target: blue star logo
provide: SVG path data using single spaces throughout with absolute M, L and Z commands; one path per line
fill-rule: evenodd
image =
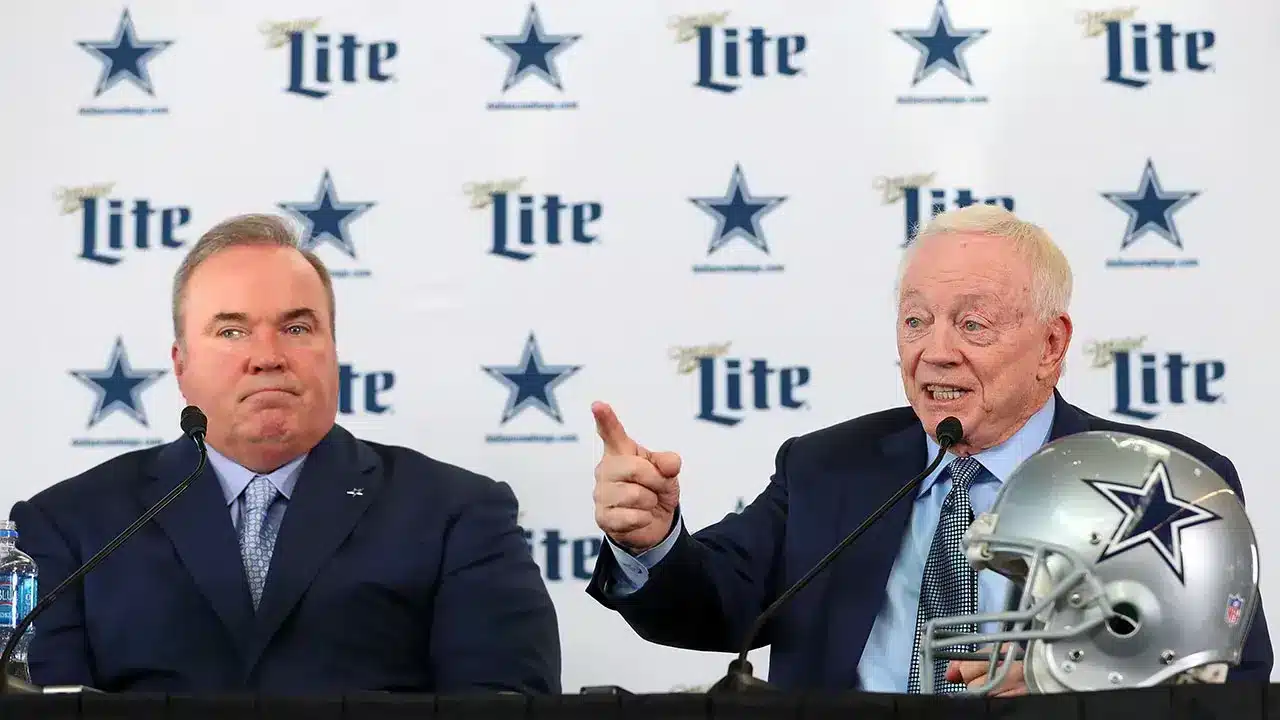
M 1183 249 L 1182 240 L 1174 221 L 1174 213 L 1199 195 L 1199 191 L 1164 191 L 1152 162 L 1148 159 L 1137 191 L 1131 193 L 1119 192 L 1100 193 L 1103 197 L 1127 213 L 1129 220 L 1121 246 L 1122 250 L 1127 248 L 1148 232 L 1154 232 L 1178 248 Z
M 485 36 L 486 41 L 509 57 L 511 62 L 503 86 L 504 92 L 519 83 L 526 77 L 532 75 L 537 76 L 557 89 L 563 90 L 559 73 L 555 65 L 555 58 L 582 37 L 578 35 L 552 35 L 544 32 L 536 5 L 531 3 L 523 27 L 519 33 L 514 35 Z
M 127 7 L 122 14 L 113 39 L 109 41 L 81 41 L 76 44 L 103 63 L 103 70 L 95 90 L 95 97 L 99 96 L 116 85 L 123 79 L 154 97 L 154 90 L 147 66 L 148 62 L 171 45 L 173 41 L 160 41 L 142 42 L 138 40 L 130 14 Z
M 535 335 L 531 332 L 525 344 L 521 358 L 514 366 L 483 366 L 484 371 L 507 387 L 510 391 L 500 424 L 504 424 L 528 408 L 533 407 L 557 422 L 563 423 L 562 415 L 554 393 L 555 388 L 581 369 L 581 366 L 565 365 L 549 365 L 544 362 Z
M 322 242 L 329 242 L 354 260 L 357 256 L 349 231 L 349 223 L 377 204 L 373 202 L 340 202 L 330 173 L 326 168 L 313 200 L 305 202 L 279 203 L 279 207 L 291 213 L 305 224 L 300 245 L 302 250 L 312 250 Z
M 920 55 L 911 85 L 915 86 L 942 68 L 969 85 L 973 84 L 963 53 L 969 46 L 988 33 L 988 29 L 959 30 L 952 23 L 943 0 L 938 0 L 929 27 L 923 30 L 895 29 L 893 33 L 919 51 Z
M 1195 504 L 1176 497 L 1171 487 L 1168 470 L 1163 461 L 1157 461 L 1140 488 L 1102 480 L 1084 480 L 1123 513 L 1123 518 L 1099 558 L 1099 562 L 1144 545 L 1150 545 L 1164 561 L 1179 581 L 1183 582 L 1183 558 L 1181 540 L 1182 531 L 1195 526 L 1221 519 L 1217 514 Z
M 724 195 L 716 197 L 701 197 L 689 198 L 692 202 L 717 220 L 717 225 L 708 249 L 709 256 L 736 237 L 743 238 L 765 253 L 769 252 L 768 244 L 760 224 L 760 219 L 786 200 L 787 196 L 775 196 L 769 197 L 752 195 L 740 165 L 735 165 L 728 187 Z
M 167 370 L 134 370 L 131 366 L 122 338 L 117 337 L 105 370 L 73 370 L 69 373 L 95 391 L 97 400 L 86 427 L 91 428 L 115 411 L 122 411 L 145 428 L 149 426 L 145 411 L 140 398 L 141 392 L 165 374 Z

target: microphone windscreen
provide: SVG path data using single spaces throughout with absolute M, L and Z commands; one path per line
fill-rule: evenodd
M 180 420 L 180 425 L 182 432 L 186 435 L 191 435 L 197 432 L 201 434 L 207 434 L 207 418 L 203 412 L 197 407 L 192 405 L 184 408 L 181 413 Z
M 963 430 L 961 422 L 953 416 L 948 416 L 939 423 L 936 429 L 935 435 L 938 442 L 941 446 L 948 447 L 957 444 L 963 439 Z

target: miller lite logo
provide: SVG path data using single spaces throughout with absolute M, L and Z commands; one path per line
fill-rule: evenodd
M 1153 420 L 1170 408 L 1191 405 L 1212 405 L 1225 402 L 1221 387 L 1226 371 L 1226 362 L 1220 358 L 1194 359 L 1184 351 L 1151 351 L 1145 349 L 1147 336 L 1094 341 L 1085 346 L 1085 353 L 1091 357 L 1093 369 L 1112 369 L 1114 402 L 1110 412 L 1127 419 L 1143 422 Z

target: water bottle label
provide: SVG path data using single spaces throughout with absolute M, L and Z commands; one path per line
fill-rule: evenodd
M 0 578 L 0 627 L 11 628 L 16 625 L 15 610 L 14 575 L 8 574 Z
M 28 615 L 36 605 L 37 587 L 37 578 L 29 575 L 25 575 L 20 578 L 16 595 L 13 606 L 16 613 L 13 621 L 15 625 Z

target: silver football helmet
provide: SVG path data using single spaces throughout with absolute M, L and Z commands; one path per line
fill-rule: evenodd
M 1003 683 L 1014 661 L 1023 660 L 1027 689 L 1033 693 L 1088 691 L 1188 682 L 1223 682 L 1228 666 L 1238 664 L 1258 603 L 1259 562 L 1254 532 L 1241 501 L 1223 478 L 1191 455 L 1159 442 L 1126 433 L 1094 431 L 1064 437 L 1048 444 L 1019 466 L 1003 485 L 990 511 L 975 518 L 963 541 L 969 560 L 978 570 L 991 569 L 1013 580 L 1003 612 L 938 619 L 927 624 L 920 644 L 923 668 L 933 667 L 933 660 L 966 655 L 948 650 L 965 644 L 980 648 L 977 658 L 988 662 L 987 683 L 968 692 L 981 695 Z M 922 692 L 932 693 L 933 673 L 922 672 Z

